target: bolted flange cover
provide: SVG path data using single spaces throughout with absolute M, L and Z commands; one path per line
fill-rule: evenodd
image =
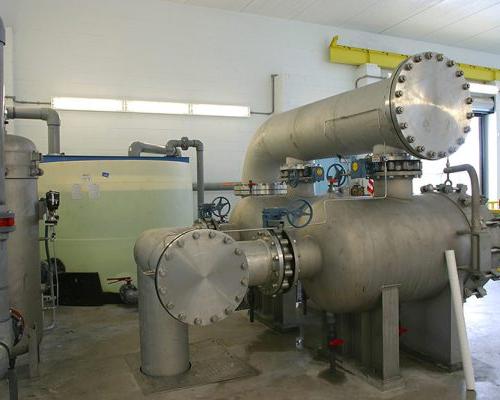
M 192 325 L 205 326 L 224 319 L 236 309 L 243 299 L 248 289 L 249 275 L 245 254 L 238 246 L 238 242 L 225 233 L 209 229 L 197 229 L 188 231 L 176 237 L 168 243 L 157 265 L 155 276 L 156 289 L 161 303 L 171 316 L 182 322 Z

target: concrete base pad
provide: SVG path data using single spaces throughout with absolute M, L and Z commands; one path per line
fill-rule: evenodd
M 190 351 L 191 369 L 181 375 L 170 377 L 150 377 L 143 374 L 140 370 L 140 353 L 129 354 L 124 357 L 144 395 L 160 392 L 174 390 L 220 382 L 257 375 L 259 372 L 248 364 L 232 355 L 220 341 L 212 339 L 190 344 Z

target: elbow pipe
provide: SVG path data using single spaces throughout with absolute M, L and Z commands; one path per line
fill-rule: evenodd
M 197 168 L 197 204 L 199 209 L 204 202 L 204 144 L 199 140 L 191 140 L 186 137 L 184 137 L 179 140 L 171 140 L 167 142 L 167 147 L 172 148 L 181 148 L 182 150 L 186 150 L 189 148 L 196 148 Z
M 179 156 L 177 149 L 166 146 L 157 145 L 138 141 L 134 141 L 136 142 L 131 143 L 128 150 L 128 155 L 132 157 L 140 157 L 142 153 L 157 154 L 168 156 Z
M 50 108 L 19 108 L 12 106 L 14 107 L 7 107 L 7 119 L 24 119 L 41 120 L 46 121 L 48 129 L 48 154 L 60 154 L 60 128 L 61 124 L 58 112 Z
M 189 148 L 196 148 L 197 170 L 197 181 L 196 185 L 197 197 L 197 201 L 198 209 L 204 202 L 204 190 L 205 186 L 204 181 L 204 144 L 199 140 L 191 140 L 186 137 L 184 137 L 179 140 L 169 140 L 165 146 L 158 145 L 136 141 L 130 144 L 128 152 L 128 156 L 139 157 L 143 153 L 162 154 L 168 156 L 179 156 L 180 154 L 179 148 L 186 151 Z
M 471 249 L 472 269 L 479 270 L 479 256 L 480 252 L 479 245 L 479 237 L 481 230 L 480 214 L 481 200 L 479 181 L 475 168 L 468 164 L 459 165 L 445 168 L 443 173 L 448 173 L 467 172 L 471 183 L 472 198 L 471 211 Z
M 477 235 L 481 232 L 480 213 L 481 199 L 479 181 L 477 173 L 475 169 L 472 165 L 464 164 L 445 168 L 443 173 L 447 173 L 467 172 L 471 183 L 472 199 L 471 226 L 471 231 L 473 235 Z

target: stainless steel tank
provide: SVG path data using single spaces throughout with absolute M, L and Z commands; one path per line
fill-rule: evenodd
M 459 265 L 466 265 L 470 259 L 470 236 L 456 234 L 471 228 L 463 211 L 445 196 L 437 193 L 429 193 L 406 199 L 391 198 L 381 199 L 337 199 L 326 196 L 309 198 L 315 214 L 309 226 L 293 231 L 299 243 L 301 238 L 310 237 L 319 245 L 322 255 L 322 264 L 320 272 L 308 279 L 301 278 L 309 296 L 321 309 L 336 313 L 358 312 L 372 308 L 380 297 L 380 290 L 383 285 L 400 284 L 400 298 L 402 302 L 428 298 L 440 292 L 447 285 L 447 274 L 444 262 L 444 249 L 455 249 Z M 281 196 L 256 198 L 245 198 L 240 201 L 233 212 L 230 222 L 240 229 L 260 227 L 262 208 L 281 207 L 288 202 Z
M 16 229 L 10 236 L 8 243 L 8 274 L 10 307 L 20 312 L 24 319 L 25 325 L 25 333 L 20 342 L 13 348 L 16 355 L 23 354 L 28 351 L 29 335 L 35 333 L 40 343 L 43 333 L 42 307 L 41 298 L 39 234 L 39 206 L 37 186 L 37 179 L 40 172 L 37 165 L 39 154 L 34 144 L 29 140 L 23 137 L 15 135 L 6 135 L 5 146 L 6 181 L 6 203 L 16 214 Z

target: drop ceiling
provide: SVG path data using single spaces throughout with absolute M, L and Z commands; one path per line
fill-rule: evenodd
M 500 0 L 335 0 L 172 0 L 174 2 L 233 11 L 334 26 L 426 41 L 496 53 L 500 53 Z

